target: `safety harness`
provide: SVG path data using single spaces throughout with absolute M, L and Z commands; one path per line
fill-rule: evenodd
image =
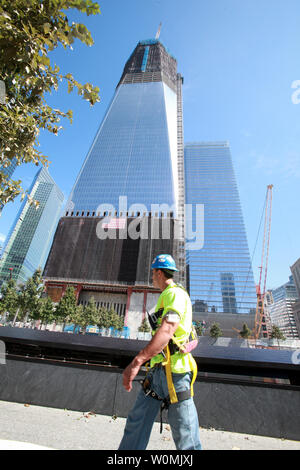
M 143 388 L 145 395 L 145 396 L 149 396 L 153 398 L 162 402 L 160 409 L 160 433 L 162 433 L 163 427 L 163 422 L 162 415 L 163 411 L 168 409 L 171 402 L 170 396 L 169 395 L 166 399 L 161 397 L 153 390 L 151 388 L 149 379 L 146 377 L 145 379 L 140 381 L 141 384 Z M 176 394 L 177 402 L 183 401 L 190 398 L 194 395 L 191 394 L 191 389 L 190 389 L 183 391 Z M 162 366 L 161 365 L 161 364 L 157 364 L 156 367 Z
M 155 391 L 151 389 L 149 380 L 147 377 L 141 382 L 145 395 L 161 401 L 162 403 L 160 410 L 160 433 L 162 433 L 162 413 L 164 409 L 168 409 L 169 405 L 186 400 L 194 396 L 193 385 L 197 376 L 197 365 L 194 359 L 190 353 L 188 357 L 190 367 L 193 373 L 193 377 L 191 383 L 191 388 L 181 392 L 176 392 L 172 377 L 171 364 L 171 356 L 179 352 L 187 354 L 196 347 L 198 343 L 197 336 L 194 326 L 192 325 L 188 340 L 182 344 L 175 336 L 171 338 L 168 344 L 161 353 L 165 360 L 155 366 L 164 366 L 167 381 L 169 396 L 163 400 Z M 154 333 L 158 326 L 158 321 L 163 315 L 164 308 L 160 305 L 161 308 L 158 311 L 151 315 L 147 311 L 149 322 L 153 332 Z M 179 287 L 185 290 L 180 284 L 175 284 L 174 287 Z

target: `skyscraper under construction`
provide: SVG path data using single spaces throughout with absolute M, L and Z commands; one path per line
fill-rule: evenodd
M 85 302 L 92 294 L 97 304 L 114 308 L 120 314 L 125 315 L 125 324 L 132 327 L 139 324 L 136 314 L 154 306 L 158 294 L 151 286 L 150 263 L 158 253 L 169 253 L 173 255 L 179 268 L 179 281 L 185 282 L 183 140 L 181 94 L 182 77 L 177 72 L 177 61 L 157 38 L 139 42 L 125 65 L 120 81 L 71 192 L 64 216 L 60 220 L 44 272 L 48 292 L 54 300 L 58 300 L 68 284 L 74 285 L 80 302 Z

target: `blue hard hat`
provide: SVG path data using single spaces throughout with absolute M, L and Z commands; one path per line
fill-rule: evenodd
M 163 254 L 156 256 L 156 257 L 152 263 L 151 268 L 152 269 L 165 269 L 171 271 L 179 271 L 176 267 L 175 261 L 174 260 L 171 255 L 167 254 Z

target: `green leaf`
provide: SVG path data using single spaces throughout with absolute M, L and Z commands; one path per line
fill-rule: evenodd
M 51 28 L 51 27 L 50 23 L 45 23 L 43 26 L 44 31 L 46 34 L 50 32 Z

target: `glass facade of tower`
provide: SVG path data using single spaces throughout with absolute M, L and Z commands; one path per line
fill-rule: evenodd
M 23 202 L 15 221 L 7 237 L 0 263 L 0 282 L 7 280 L 11 276 L 18 282 L 25 282 L 34 272 L 38 267 L 43 268 L 50 248 L 53 235 L 57 225 L 64 196 L 46 169 L 41 168 L 35 177 L 29 191 L 30 197 L 39 202 L 38 208 L 29 204 L 27 200 Z
M 162 82 L 123 84 L 119 86 L 98 132 L 94 142 L 77 180 L 68 204 L 68 210 L 78 214 L 96 212 L 100 204 L 111 204 L 117 211 L 119 207 L 119 196 L 127 196 L 128 209 L 134 204 L 143 204 L 150 213 L 152 204 L 167 204 L 172 207 L 175 203 L 175 188 L 178 184 L 173 175 L 177 175 L 177 168 L 171 168 L 177 160 L 177 147 L 172 146 L 172 142 L 177 143 L 176 93 Z
M 142 204 L 149 214 L 152 205 L 158 205 L 167 204 L 175 213 L 178 207 L 179 190 L 178 185 L 177 112 L 177 82 L 176 61 L 158 40 L 147 40 L 139 43 L 127 62 L 111 103 L 106 113 L 73 188 L 66 207 L 66 216 L 97 216 L 101 205 L 107 204 L 110 211 L 119 211 L 119 196 L 126 196 L 128 212 L 136 204 Z
M 187 250 L 187 261 L 189 277 L 189 288 L 194 310 L 210 313 L 245 314 L 254 313 L 256 308 L 256 293 L 244 224 L 229 146 L 228 142 L 214 142 L 210 143 L 193 143 L 185 145 L 185 180 L 186 204 L 204 205 L 204 243 L 202 249 L 192 250 Z M 193 224 L 192 220 L 186 219 L 186 224 Z

